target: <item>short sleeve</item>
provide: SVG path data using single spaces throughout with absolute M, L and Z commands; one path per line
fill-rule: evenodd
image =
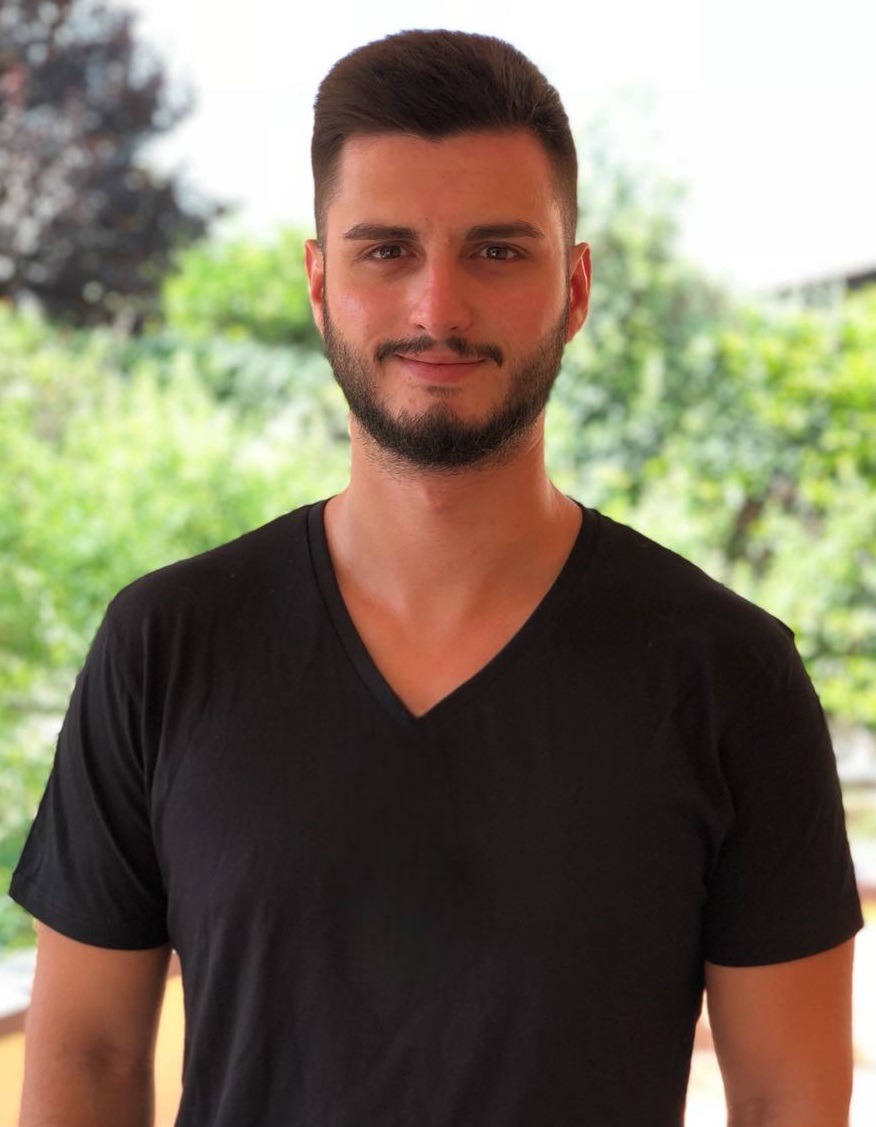
M 141 745 L 141 710 L 132 675 L 116 642 L 109 616 L 100 627 L 74 689 L 63 725 L 48 783 L 11 884 L 10 896 L 40 921 L 79 942 L 119 949 L 138 949 L 167 943 L 166 898 L 151 831 L 149 785 Z
M 721 847 L 709 884 L 704 931 L 705 958 L 717 964 L 736 966 L 772 964 L 812 955 L 843 942 L 855 934 L 863 922 L 846 832 L 842 799 L 831 741 L 819 700 L 789 637 L 783 660 L 772 677 L 750 689 L 746 704 L 726 730 L 721 743 L 721 763 L 733 805 L 732 825 Z

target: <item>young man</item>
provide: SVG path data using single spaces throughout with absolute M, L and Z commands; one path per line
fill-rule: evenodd
M 556 93 L 526 59 L 501 41 L 459 33 L 406 33 L 363 48 L 335 65 L 318 94 L 313 145 L 318 238 L 306 247 L 312 309 L 351 409 L 352 463 L 348 489 L 214 551 L 143 578 L 114 599 L 75 689 L 51 780 L 12 889 L 41 922 L 22 1124 L 147 1124 L 150 1062 L 169 947 L 180 952 L 186 1003 L 186 1055 L 180 1124 L 189 1127 L 540 1127 L 681 1125 L 694 1026 L 705 984 L 733 1124 L 841 1127 L 849 1105 L 851 938 L 861 924 L 833 758 L 820 710 L 785 628 L 665 550 L 556 492 L 543 467 L 543 412 L 563 349 L 587 317 L 589 248 L 575 242 L 577 165 L 567 120 Z

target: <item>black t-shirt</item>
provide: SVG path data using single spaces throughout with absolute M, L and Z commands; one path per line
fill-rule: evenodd
M 48 925 L 90 945 L 138 949 L 170 942 L 180 954 L 187 1015 L 181 1127 L 614 1127 L 680 1125 L 705 959 L 728 965 L 766 964 L 810 955 L 849 938 L 861 923 L 832 752 L 819 706 L 786 628 L 663 548 L 590 510 L 562 574 L 523 627 L 486 667 L 418 719 L 409 713 L 377 671 L 347 615 L 333 574 L 318 504 L 296 511 L 221 548 L 139 579 L 113 600 L 77 682 L 49 783 L 12 885 L 12 896 Z

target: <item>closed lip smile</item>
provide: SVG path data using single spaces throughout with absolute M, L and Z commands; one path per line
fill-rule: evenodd
M 396 353 L 395 356 L 405 362 L 436 366 L 460 366 L 476 364 L 482 361 L 482 357 L 466 357 L 455 354 L 418 353 L 410 355 L 403 353 Z
M 464 380 L 474 369 L 485 363 L 482 357 L 464 357 L 451 353 L 424 353 L 412 354 L 394 353 L 395 358 L 401 362 L 410 377 L 425 384 L 452 384 Z

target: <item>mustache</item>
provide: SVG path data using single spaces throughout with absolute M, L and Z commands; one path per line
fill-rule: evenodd
M 474 344 L 461 337 L 451 336 L 438 341 L 427 334 L 412 338 L 402 338 L 386 341 L 377 348 L 375 356 L 378 362 L 384 361 L 396 353 L 412 356 L 440 347 L 452 352 L 462 358 L 469 359 L 490 359 L 500 367 L 503 363 L 503 353 L 497 346 L 490 344 Z

